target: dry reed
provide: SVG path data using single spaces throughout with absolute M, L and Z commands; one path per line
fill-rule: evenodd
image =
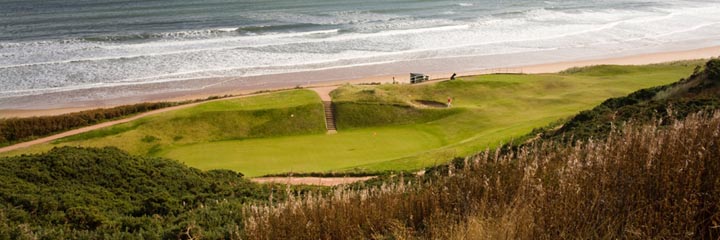
M 466 159 L 462 168 L 449 170 L 446 175 L 418 177 L 417 181 L 403 181 L 373 189 L 359 190 L 339 189 L 325 196 L 309 195 L 270 205 L 256 205 L 245 208 L 244 238 L 251 239 L 531 239 L 657 239 L 719 239 L 720 233 L 720 111 L 713 114 L 696 114 L 669 125 L 654 124 L 646 125 L 630 124 L 612 132 L 608 138 L 601 141 L 588 141 L 571 146 L 553 142 L 540 142 L 513 152 L 487 151 Z

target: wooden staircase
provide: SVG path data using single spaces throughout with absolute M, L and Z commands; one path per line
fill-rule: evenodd
M 325 113 L 326 127 L 328 131 L 328 133 L 336 133 L 336 126 L 334 117 L 333 112 L 333 106 L 331 101 L 323 101 L 324 109 Z

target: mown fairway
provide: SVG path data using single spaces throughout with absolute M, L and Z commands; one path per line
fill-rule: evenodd
M 610 97 L 622 96 L 638 89 L 670 83 L 688 76 L 700 61 L 643 66 L 601 66 L 553 74 L 527 75 L 489 75 L 461 78 L 455 81 L 421 85 L 344 86 L 333 93 L 339 130 L 337 135 L 325 135 L 322 108 L 319 98 L 308 90 L 296 90 L 246 98 L 208 103 L 194 107 L 150 117 L 23 150 L 10 153 L 10 155 L 43 151 L 59 145 L 116 146 L 132 153 L 173 158 L 202 169 L 226 168 L 239 171 L 249 176 L 288 172 L 415 170 L 460 156 L 464 156 L 524 136 L 535 128 L 543 127 L 596 105 Z M 449 96 L 454 99 L 453 108 L 447 109 L 424 107 L 414 100 L 445 102 Z

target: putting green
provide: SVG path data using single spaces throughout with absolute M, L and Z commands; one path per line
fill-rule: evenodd
M 435 136 L 427 132 L 403 128 L 379 128 L 373 129 L 353 130 L 330 135 L 325 134 L 229 141 L 205 143 L 172 149 L 160 154 L 166 157 L 178 159 L 191 166 L 195 166 L 204 169 L 240 169 L 248 176 L 257 176 L 274 173 L 289 172 L 307 172 L 328 171 L 355 167 L 360 163 L 377 163 L 391 160 L 414 154 L 418 152 L 443 146 L 443 142 Z

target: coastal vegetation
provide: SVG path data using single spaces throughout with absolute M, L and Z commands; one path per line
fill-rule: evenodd
M 273 185 L 257 185 L 243 178 L 241 174 L 226 170 L 201 171 L 171 160 L 150 157 L 132 156 L 115 148 L 83 148 L 63 147 L 38 155 L 19 156 L 0 160 L 0 239 L 125 239 L 132 238 L 153 239 L 186 238 L 183 234 L 187 232 L 194 234 L 201 228 L 205 237 L 214 239 L 238 236 L 241 227 L 243 203 L 267 201 L 272 193 L 276 199 L 282 199 L 285 191 L 273 193 Z
M 502 74 L 462 77 L 456 80 L 424 85 L 376 85 L 364 86 L 344 85 L 331 93 L 339 132 L 332 135 L 325 134 L 320 101 L 311 91 L 296 90 L 238 99 L 217 101 L 177 111 L 172 111 L 13 152 L 4 155 L 43 152 L 57 146 L 83 146 L 92 147 L 115 146 L 130 153 L 171 158 L 204 170 L 217 169 L 229 169 L 241 172 L 250 177 L 290 172 L 360 172 L 415 171 L 489 148 L 498 147 L 510 141 L 522 141 L 528 132 L 562 120 L 599 104 L 609 97 L 618 97 L 639 89 L 671 83 L 691 74 L 694 68 L 704 63 L 699 61 L 684 61 L 672 63 L 641 66 L 597 66 L 573 72 L 534 75 Z M 449 97 L 454 99 L 453 108 L 445 108 L 444 104 Z M 257 107 L 245 108 L 252 101 Z M 203 109 L 214 104 L 213 109 Z
M 720 60 L 712 60 L 687 79 L 668 85 L 639 90 L 627 96 L 605 101 L 595 109 L 611 108 L 615 112 L 581 113 L 569 119 L 563 127 L 527 134 L 520 145 L 505 145 L 476 152 L 441 165 L 425 168 L 425 175 L 385 175 L 369 182 L 331 189 L 253 184 L 237 172 L 229 170 L 199 170 L 175 161 L 161 158 L 130 155 L 115 148 L 88 148 L 60 147 L 46 153 L 0 158 L 0 238 L 25 239 L 103 238 L 108 239 L 140 238 L 149 239 L 169 238 L 192 239 L 480 239 L 486 238 L 525 239 L 594 239 L 598 238 L 671 239 L 715 239 L 720 237 L 720 111 L 712 100 L 720 97 Z M 611 125 L 608 129 L 586 130 L 594 125 Z M 626 115 L 623 119 L 605 117 L 621 112 Z M 157 138 L 147 137 L 140 141 L 155 142 Z M 679 105 L 682 101 L 694 104 Z
M 682 119 L 691 114 L 702 111 L 711 112 L 720 109 L 720 74 L 715 73 L 720 70 L 720 60 L 714 59 L 708 62 L 704 68 L 697 67 L 692 75 L 671 84 L 642 89 L 624 97 L 612 98 L 608 99 L 601 104 L 590 110 L 583 111 L 571 118 L 556 130 L 543 132 L 540 136 L 545 139 L 564 140 L 587 140 L 591 138 L 603 139 L 611 132 L 612 128 L 618 128 L 630 121 L 648 123 L 652 121 L 660 121 L 665 124 L 671 124 L 673 120 Z M 579 72 L 587 71 L 592 69 L 575 69 Z
M 81 127 L 88 126 L 105 121 L 117 119 L 131 115 L 177 105 L 181 103 L 161 102 L 155 103 L 142 103 L 131 105 L 126 105 L 105 109 L 95 109 L 53 116 L 43 116 L 23 118 L 0 118 L 0 146 L 7 146 L 19 142 L 28 141 L 37 138 Z

